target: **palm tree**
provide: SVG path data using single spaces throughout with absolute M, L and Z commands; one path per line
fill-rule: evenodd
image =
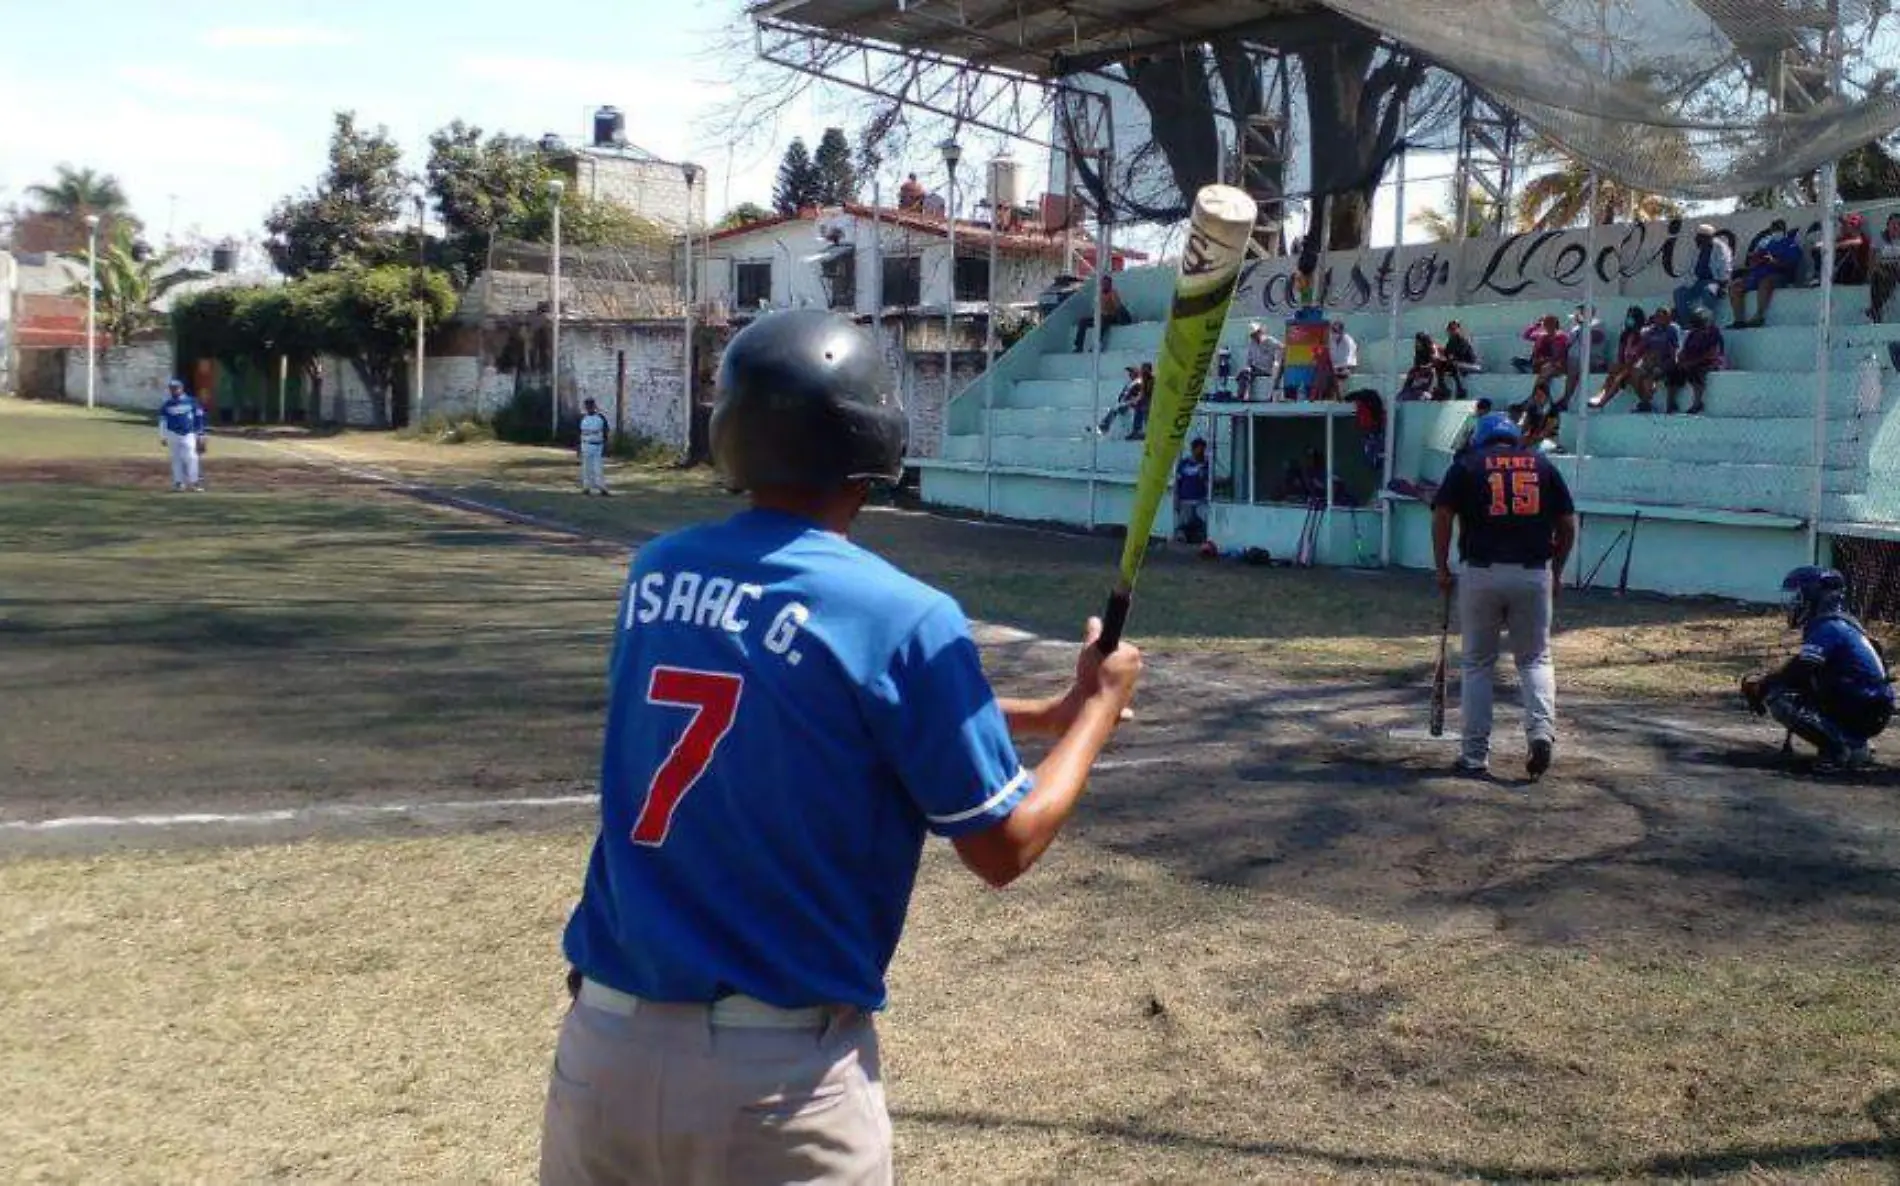
M 206 272 L 183 268 L 167 268 L 176 258 L 174 253 L 155 255 L 135 238 L 131 224 L 116 221 L 101 241 L 96 262 L 96 300 L 99 329 L 118 340 L 159 323 L 163 318 L 154 306 L 160 298 L 183 283 L 209 276 Z M 67 253 L 64 258 L 84 269 L 88 261 L 85 252 Z M 69 295 L 84 297 L 86 288 L 83 277 L 69 289 Z
M 89 214 L 97 215 L 102 219 L 123 219 L 129 214 L 129 203 L 117 178 L 90 168 L 77 168 L 63 163 L 56 168 L 55 180 L 50 184 L 37 184 L 26 187 L 25 196 L 38 207 L 39 212 L 68 220 L 78 220 Z
M 1584 222 L 1589 201 L 1590 171 L 1582 162 L 1573 162 L 1526 183 L 1519 195 L 1518 225 L 1521 231 L 1540 231 L 1571 227 Z M 1610 179 L 1598 177 L 1595 221 L 1601 226 L 1627 219 L 1656 222 L 1681 215 L 1681 205 L 1657 195 L 1637 192 Z
M 1471 186 L 1467 194 L 1464 238 L 1480 238 L 1491 230 L 1496 213 L 1496 203 L 1481 187 Z M 1459 237 L 1455 231 L 1457 216 L 1456 209 L 1448 210 L 1432 207 L 1413 214 L 1409 220 L 1410 224 L 1427 232 L 1435 243 L 1448 243 Z

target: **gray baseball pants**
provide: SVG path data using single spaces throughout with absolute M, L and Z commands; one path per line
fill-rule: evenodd
M 1463 757 L 1467 765 L 1488 763 L 1493 722 L 1493 685 L 1501 631 L 1509 630 L 1510 647 L 1518 670 L 1527 738 L 1555 741 L 1556 685 L 1550 646 L 1552 575 L 1548 566 L 1537 568 L 1503 565 L 1465 568 L 1459 579 L 1459 600 L 1463 642 L 1461 705 Z
M 792 1182 L 840 1186 L 888 1186 L 893 1181 L 892 1133 L 880 1076 L 877 1037 L 870 1015 L 850 1009 L 813 1010 L 810 1024 L 778 1016 L 727 1018 L 719 1007 L 638 1002 L 587 984 L 562 1025 L 546 1103 L 539 1179 L 543 1186 L 773 1186 Z

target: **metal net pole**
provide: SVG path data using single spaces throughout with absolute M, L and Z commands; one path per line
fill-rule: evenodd
M 1820 286 L 1820 310 L 1817 329 L 1816 358 L 1816 394 L 1813 437 L 1813 469 L 1810 497 L 1807 550 L 1810 561 L 1818 560 L 1820 552 L 1820 529 L 1824 497 L 1830 376 L 1833 292 L 1837 242 L 1835 204 L 1837 197 L 1838 170 L 1836 162 L 1830 160 L 1821 169 L 1821 196 L 1823 235 Z M 1831 22 L 1828 44 L 1831 81 L 1838 96 L 1842 70 L 1839 5 L 1837 0 L 1830 7 Z
M 1394 507 L 1389 494 L 1394 476 L 1399 403 L 1397 393 L 1402 389 L 1405 371 L 1401 369 L 1400 336 L 1401 302 L 1405 278 L 1405 270 L 1401 254 L 1404 240 L 1407 155 L 1406 141 L 1410 133 L 1409 110 L 1402 115 L 1398 147 L 1393 256 L 1396 274 L 1391 295 L 1388 322 L 1391 396 L 1386 399 L 1387 409 L 1380 497 L 1381 517 L 1380 557 L 1382 566 L 1391 566 L 1392 534 Z

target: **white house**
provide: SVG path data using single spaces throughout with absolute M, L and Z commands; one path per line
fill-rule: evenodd
M 951 291 L 951 232 L 947 220 L 924 213 L 852 205 L 810 209 L 712 233 L 695 268 L 701 300 L 740 320 L 760 310 L 802 307 L 833 308 L 863 317 L 897 314 L 943 314 Z M 1065 269 L 1063 236 L 1029 224 L 1001 230 L 994 237 L 997 270 L 995 299 L 1000 306 L 1029 305 Z M 959 219 L 955 227 L 955 295 L 957 316 L 984 314 L 990 297 L 991 225 Z M 1086 275 L 1092 268 L 1095 243 L 1079 234 L 1072 239 L 1074 275 Z M 1114 267 L 1121 267 L 1134 253 L 1115 252 Z
M 848 204 L 775 217 L 710 234 L 694 261 L 701 305 L 715 324 L 737 325 L 766 310 L 804 307 L 837 309 L 869 322 L 880 340 L 911 421 L 910 456 L 925 458 L 939 454 L 947 399 L 985 369 L 992 233 L 990 223 L 960 220 L 955 225 L 955 302 L 947 341 L 945 316 L 951 295 L 951 229 L 942 214 Z M 1066 245 L 1062 231 L 1046 231 L 1032 220 L 1019 220 L 994 235 L 998 308 L 1030 308 L 1059 275 L 1088 276 L 1094 269 L 1095 243 L 1076 231 Z M 1140 253 L 1115 251 L 1111 263 L 1117 270 Z

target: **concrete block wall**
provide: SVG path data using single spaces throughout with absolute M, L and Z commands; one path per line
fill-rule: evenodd
M 103 406 L 155 413 L 165 398 L 167 381 L 172 375 L 171 343 L 161 338 L 105 348 L 99 351 L 95 371 L 95 402 Z M 84 402 L 86 389 L 86 355 L 83 349 L 65 351 L 63 386 L 64 398 L 70 402 Z
M 684 388 L 685 338 L 682 324 L 670 322 L 632 326 L 563 326 L 561 340 L 561 401 L 568 414 L 576 414 L 584 398 L 593 397 L 610 419 L 613 415 L 619 356 L 625 353 L 626 391 L 622 428 L 682 450 L 687 447 L 689 428 Z
M 699 170 L 698 183 L 688 188 L 681 163 L 583 149 L 578 152 L 576 184 L 580 192 L 594 199 L 613 202 L 674 231 L 683 231 L 688 224 L 689 211 L 693 228 L 706 227 L 706 193 L 705 170 Z

